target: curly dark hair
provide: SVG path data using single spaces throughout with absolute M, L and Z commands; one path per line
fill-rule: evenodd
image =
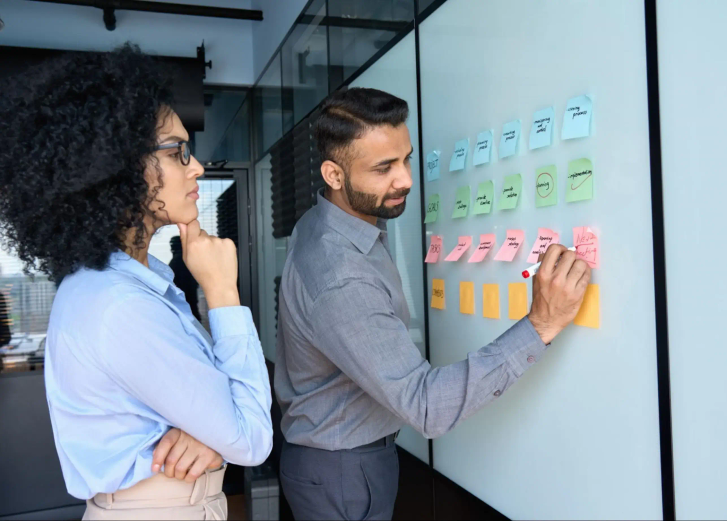
M 0 233 L 24 263 L 26 272 L 35 268 L 58 280 L 82 267 L 104 269 L 113 251 L 142 248 L 148 236 L 143 221 L 162 184 L 161 172 L 152 151 L 157 142 L 159 117 L 172 108 L 171 77 L 158 60 L 141 52 L 137 46 L 127 44 L 112 53 L 67 53 L 56 59 L 51 59 L 5 81 L 0 87 Z M 152 191 L 144 176 L 148 164 L 156 168 L 159 184 Z M 132 245 L 126 245 L 129 229 L 136 229 Z

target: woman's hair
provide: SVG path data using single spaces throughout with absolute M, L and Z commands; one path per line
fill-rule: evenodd
M 170 80 L 159 61 L 143 53 L 135 46 L 128 44 L 111 53 L 69 53 L 41 64 L 6 80 L 0 86 L 0 232 L 7 245 L 16 251 L 28 271 L 34 267 L 58 280 L 82 267 L 104 269 L 112 252 L 126 249 L 128 230 L 137 229 L 131 247 L 142 248 L 147 238 L 143 221 L 162 186 L 161 171 L 153 154 L 159 130 L 159 118 L 170 112 L 172 104 Z M 150 163 L 156 170 L 159 185 L 150 191 L 144 172 Z

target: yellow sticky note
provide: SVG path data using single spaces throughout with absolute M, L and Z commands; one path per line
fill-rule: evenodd
M 500 309 L 499 288 L 499 284 L 483 284 L 483 315 L 485 318 L 500 319 Z
M 470 314 L 474 315 L 475 313 L 474 286 L 474 282 L 460 282 L 460 312 L 464 314 Z
M 519 320 L 526 316 L 528 312 L 528 308 L 527 283 L 509 283 L 509 318 L 515 320 Z
M 576 325 L 598 329 L 600 328 L 600 294 L 599 285 L 595 284 L 589 284 L 586 291 L 583 303 L 579 311 L 574 320 L 574 324 Z
M 433 279 L 432 284 L 432 291 L 431 306 L 432 308 L 444 310 L 445 308 L 445 284 L 443 279 Z

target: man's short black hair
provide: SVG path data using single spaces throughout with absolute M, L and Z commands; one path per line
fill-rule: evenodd
M 396 127 L 406 122 L 410 111 L 406 101 L 383 91 L 365 88 L 352 88 L 347 90 L 334 92 L 322 103 L 321 112 L 314 125 L 313 132 L 322 161 L 330 160 L 345 168 L 352 159 L 350 148 L 354 140 L 362 137 L 366 131 L 378 126 L 389 125 Z

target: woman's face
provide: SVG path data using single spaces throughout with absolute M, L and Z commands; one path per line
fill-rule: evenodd
M 159 150 L 154 153 L 158 163 L 151 162 L 146 172 L 147 180 L 151 191 L 159 186 L 158 170 L 162 172 L 162 186 L 155 198 L 150 205 L 150 209 L 156 218 L 166 224 L 186 224 L 198 218 L 198 209 L 196 203 L 199 198 L 197 179 L 205 172 L 202 166 L 192 155 L 188 165 L 183 165 L 179 147 Z M 157 141 L 159 145 L 188 141 L 189 135 L 175 112 L 167 112 L 160 120 L 160 129 Z

